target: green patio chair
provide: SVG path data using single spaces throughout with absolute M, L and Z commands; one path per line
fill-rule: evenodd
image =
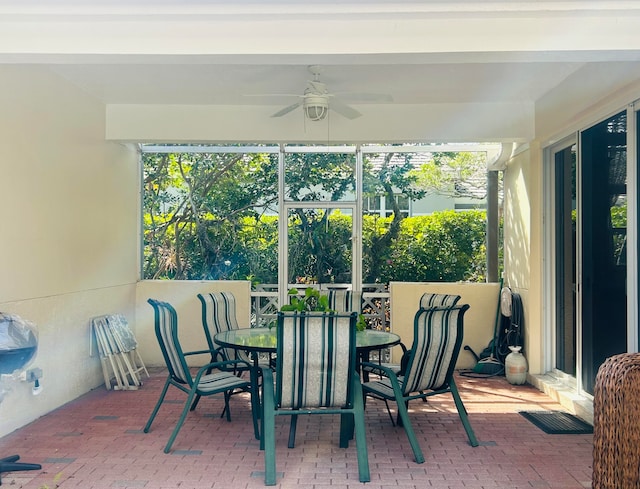
M 450 307 L 455 306 L 461 297 L 460 295 L 444 294 L 424 293 L 421 297 L 419 304 L 419 309 L 427 309 L 435 307 Z M 406 370 L 406 368 L 411 352 L 402 342 L 399 346 L 403 349 L 403 353 L 400 364 L 396 371 L 398 375 L 403 376 Z M 426 402 L 426 398 L 422 399 Z
M 168 303 L 148 298 L 148 303 L 153 307 L 155 318 L 155 331 L 168 371 L 168 376 L 159 398 L 143 430 L 148 433 L 170 386 L 175 387 L 188 395 L 180 417 L 165 447 L 164 452 L 169 454 L 170 449 L 190 410 L 196 409 L 194 403 L 196 396 L 208 396 L 223 393 L 227 420 L 231 421 L 229 405 L 229 401 L 232 394 L 253 389 L 250 382 L 238 377 L 230 370 L 237 364 L 249 367 L 245 361 L 235 360 L 209 363 L 199 368 L 193 377 L 186 360 L 185 356 L 190 355 L 212 353 L 208 350 L 183 353 L 178 337 L 178 320 L 176 310 Z M 257 427 L 257 413 L 253 411 L 254 428 Z
M 446 294 L 425 293 L 420 297 L 419 308 L 425 309 L 434 307 L 453 306 L 460 300 L 461 296 L 458 295 Z M 404 375 L 411 352 L 403 342 L 398 345 L 402 350 L 402 355 L 399 365 L 383 364 L 379 359 L 378 366 L 383 365 L 393 370 L 398 375 Z M 371 373 L 372 368 L 364 366 L 362 371 L 366 373 L 365 381 L 368 381 L 368 374 Z M 386 407 L 393 425 L 395 425 L 387 400 L 385 400 Z M 381 376 L 385 373 L 380 369 L 376 369 Z M 426 397 L 422 400 L 426 403 Z
M 213 293 L 199 294 L 197 296 L 201 303 L 202 307 L 202 323 L 206 339 L 210 349 L 213 353 L 211 361 L 242 360 L 246 362 L 251 362 L 252 360 L 249 356 L 240 351 L 229 348 L 219 348 L 213 340 L 214 334 L 239 328 L 236 315 L 236 299 L 232 292 L 211 292 Z M 239 375 L 248 370 L 243 364 L 238 364 L 233 367 L 233 372 Z
M 362 296 L 361 292 L 348 290 L 349 289 L 330 289 L 328 292 L 329 308 L 335 313 L 346 313 L 348 314 L 354 312 L 360 315 L 362 304 Z M 294 448 L 295 444 L 295 439 L 297 427 L 297 415 L 291 415 L 290 430 L 288 448 Z
M 251 381 L 255 388 L 252 395 L 257 397 L 259 385 L 259 372 L 251 366 L 254 361 L 250 354 L 245 351 L 217 346 L 213 338 L 218 333 L 235 329 L 239 329 L 236 313 L 236 299 L 232 292 L 223 291 L 201 294 L 196 294 L 202 305 L 201 318 L 206 340 L 212 353 L 211 362 L 235 360 L 244 360 L 249 366 L 243 363 L 233 363 L 229 368 L 221 367 L 222 370 L 229 370 L 239 377 L 248 372 L 252 376 Z M 200 396 L 196 396 L 192 410 L 197 406 Z M 259 438 L 258 427 L 256 423 L 256 438 Z M 258 406 L 259 400 L 255 397 L 253 401 Z M 261 361 L 262 366 L 270 360 Z M 221 416 L 225 414 L 224 409 Z
M 419 308 L 422 309 L 426 309 L 436 307 L 450 307 L 455 306 L 461 297 L 460 295 L 444 294 L 425 293 L 420 297 Z M 399 367 L 393 367 L 397 375 L 403 376 L 406 370 L 406 368 L 411 352 L 402 342 L 399 346 L 403 349 L 403 353 Z M 426 398 L 422 399 L 426 402 Z
M 370 477 L 364 418 L 364 400 L 361 384 L 356 368 L 356 342 L 355 337 L 357 314 L 311 313 L 278 313 L 277 329 L 277 358 L 275 374 L 269 369 L 263 369 L 263 424 L 261 447 L 265 452 L 265 485 L 276 485 L 276 447 L 275 416 L 315 414 L 333 415 L 340 414 L 340 447 L 346 448 L 355 427 L 356 444 L 360 482 L 369 482 Z
M 461 420 L 471 445 L 475 447 L 478 443 L 468 419 L 467 412 L 463 404 L 453 377 L 455 366 L 462 342 L 463 334 L 463 318 L 470 305 L 465 304 L 451 307 L 420 308 L 414 317 L 414 338 L 405 373 L 402 377 L 390 368 L 371 363 L 365 364 L 369 369 L 381 371 L 385 375 L 378 380 L 363 383 L 364 395 L 377 399 L 396 402 L 398 411 L 398 424 L 404 427 L 417 463 L 424 463 L 424 457 L 409 418 L 408 409 L 409 400 L 422 399 L 438 394 L 451 393 Z

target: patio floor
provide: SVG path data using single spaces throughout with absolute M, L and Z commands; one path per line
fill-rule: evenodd
M 410 406 L 415 429 L 426 458 L 425 464 L 415 464 L 404 430 L 392 426 L 383 403 L 369 400 L 366 413 L 371 481 L 365 486 L 359 482 L 354 441 L 347 450 L 338 448 L 338 416 L 303 416 L 299 419 L 296 448 L 287 449 L 288 417 L 276 420 L 281 429 L 277 444 L 278 485 L 283 488 L 341 488 L 364 487 L 368 489 L 411 488 L 469 489 L 576 488 L 591 487 L 592 435 L 546 434 L 518 413 L 522 410 L 561 410 L 560 405 L 532 386 L 512 386 L 502 377 L 483 379 L 458 377 L 458 385 L 480 444 L 477 448 L 470 447 L 450 395 L 435 396 L 427 403 L 413 402 Z M 142 388 L 136 391 L 109 391 L 99 388 L 0 439 L 0 457 L 20 453 L 21 461 L 42 464 L 42 470 L 3 474 L 2 486 L 14 488 L 52 489 L 56 487 L 91 489 L 124 488 L 246 489 L 263 487 L 264 457 L 253 434 L 248 394 L 234 396 L 231 402 L 232 423 L 220 418 L 223 402 L 221 398 L 203 398 L 195 412 L 190 413 L 169 455 L 162 451 L 181 409 L 185 396 L 174 388 L 170 389 L 168 398 L 176 401 L 163 404 L 149 434 L 142 433 L 142 429 L 166 379 L 164 370 L 152 369 Z

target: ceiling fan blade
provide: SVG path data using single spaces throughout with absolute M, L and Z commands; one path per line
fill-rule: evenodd
M 338 99 L 332 98 L 329 103 L 329 107 L 336 112 L 345 117 L 349 119 L 354 119 L 361 116 L 362 114 L 356 110 L 342 102 Z
M 277 112 L 271 115 L 273 116 L 270 117 L 280 117 L 292 111 L 298 107 L 303 103 L 301 102 L 297 102 L 293 104 L 284 108 Z
M 361 103 L 382 102 L 389 103 L 393 102 L 393 98 L 390 94 L 360 92 L 358 93 L 346 92 L 342 92 L 338 94 L 336 94 L 347 100 L 351 102 Z

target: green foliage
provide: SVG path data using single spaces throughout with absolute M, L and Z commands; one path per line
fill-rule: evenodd
M 277 154 L 200 153 L 154 154 L 144 152 L 144 277 L 152 279 L 247 279 L 255 283 L 278 283 Z M 364 164 L 364 193 L 385 199 L 392 208 L 391 218 L 363 215 L 363 283 L 387 283 L 392 280 L 413 281 L 482 281 L 485 274 L 485 213 L 480 211 L 434 213 L 428 216 L 405 218 L 396 205 L 395 195 L 418 200 L 426 191 L 418 185 L 425 171 L 414 171 L 410 153 L 389 153 L 382 155 L 367 155 Z M 336 209 L 299 208 L 289 211 L 289 282 L 312 280 L 319 283 L 351 283 L 352 253 L 352 218 Z M 355 189 L 355 156 L 336 153 L 319 154 L 291 153 L 286 155 L 287 198 L 302 203 L 315 199 L 335 202 Z M 465 179 L 464 156 L 457 159 L 445 153 L 434 155 L 433 164 L 440 168 L 440 187 L 453 173 L 441 169 L 455 167 L 458 177 Z M 620 222 L 620 217 L 612 212 L 612 219 Z
M 289 226 L 289 283 L 297 282 L 303 277 L 312 277 L 317 283 L 346 283 L 351 282 L 351 247 L 344 244 L 351 243 L 352 227 L 351 217 L 343 214 L 338 210 L 328 211 L 313 209 L 304 209 L 290 217 Z M 301 221 L 301 214 L 305 216 Z
M 288 292 L 290 299 L 290 304 L 281 306 L 281 311 L 285 311 L 310 312 L 314 311 L 319 312 L 331 312 L 328 295 L 322 294 L 316 289 L 308 287 L 302 297 L 298 297 L 299 291 L 295 288 L 290 289 Z
M 432 159 L 424 164 L 418 169 L 411 170 L 410 174 L 421 188 L 425 189 L 427 193 L 433 193 L 452 196 L 463 196 L 475 198 L 484 198 L 486 194 L 485 188 L 486 176 L 486 154 L 481 152 L 437 152 L 432 154 Z
M 486 250 L 486 214 L 482 211 L 468 211 L 462 212 L 444 211 L 429 215 L 405 219 L 401 232 L 390 252 L 390 258 L 383 266 L 384 278 L 401 281 L 432 281 L 453 282 L 462 280 L 471 281 L 480 281 L 484 280 L 486 266 L 485 262 Z
M 265 250 L 265 246 L 250 251 L 240 237 L 247 237 L 246 229 L 252 227 L 251 239 L 263 239 L 268 242 L 273 235 L 272 221 L 261 219 L 262 215 L 277 202 L 277 158 L 270 154 L 191 153 L 161 154 L 145 153 L 143 159 L 145 192 L 143 201 L 145 234 L 144 263 L 144 278 L 207 279 L 232 278 L 247 278 L 248 264 L 273 263 L 272 257 L 259 256 Z
M 329 297 L 325 294 L 321 294 L 316 288 L 306 287 L 303 297 L 299 297 L 299 293 L 298 289 L 294 288 L 289 289 L 288 294 L 291 303 L 282 306 L 280 310 L 284 312 L 325 312 L 327 313 L 336 312 L 329 308 Z M 363 315 L 359 314 L 356 324 L 357 332 L 366 329 L 367 324 Z M 269 329 L 275 325 L 273 320 L 269 325 Z

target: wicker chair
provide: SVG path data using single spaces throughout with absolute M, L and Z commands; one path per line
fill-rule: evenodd
M 594 392 L 594 440 L 592 489 L 640 489 L 640 424 L 637 420 L 640 416 L 640 353 L 626 353 L 610 357 L 603 363 L 598 371 Z

